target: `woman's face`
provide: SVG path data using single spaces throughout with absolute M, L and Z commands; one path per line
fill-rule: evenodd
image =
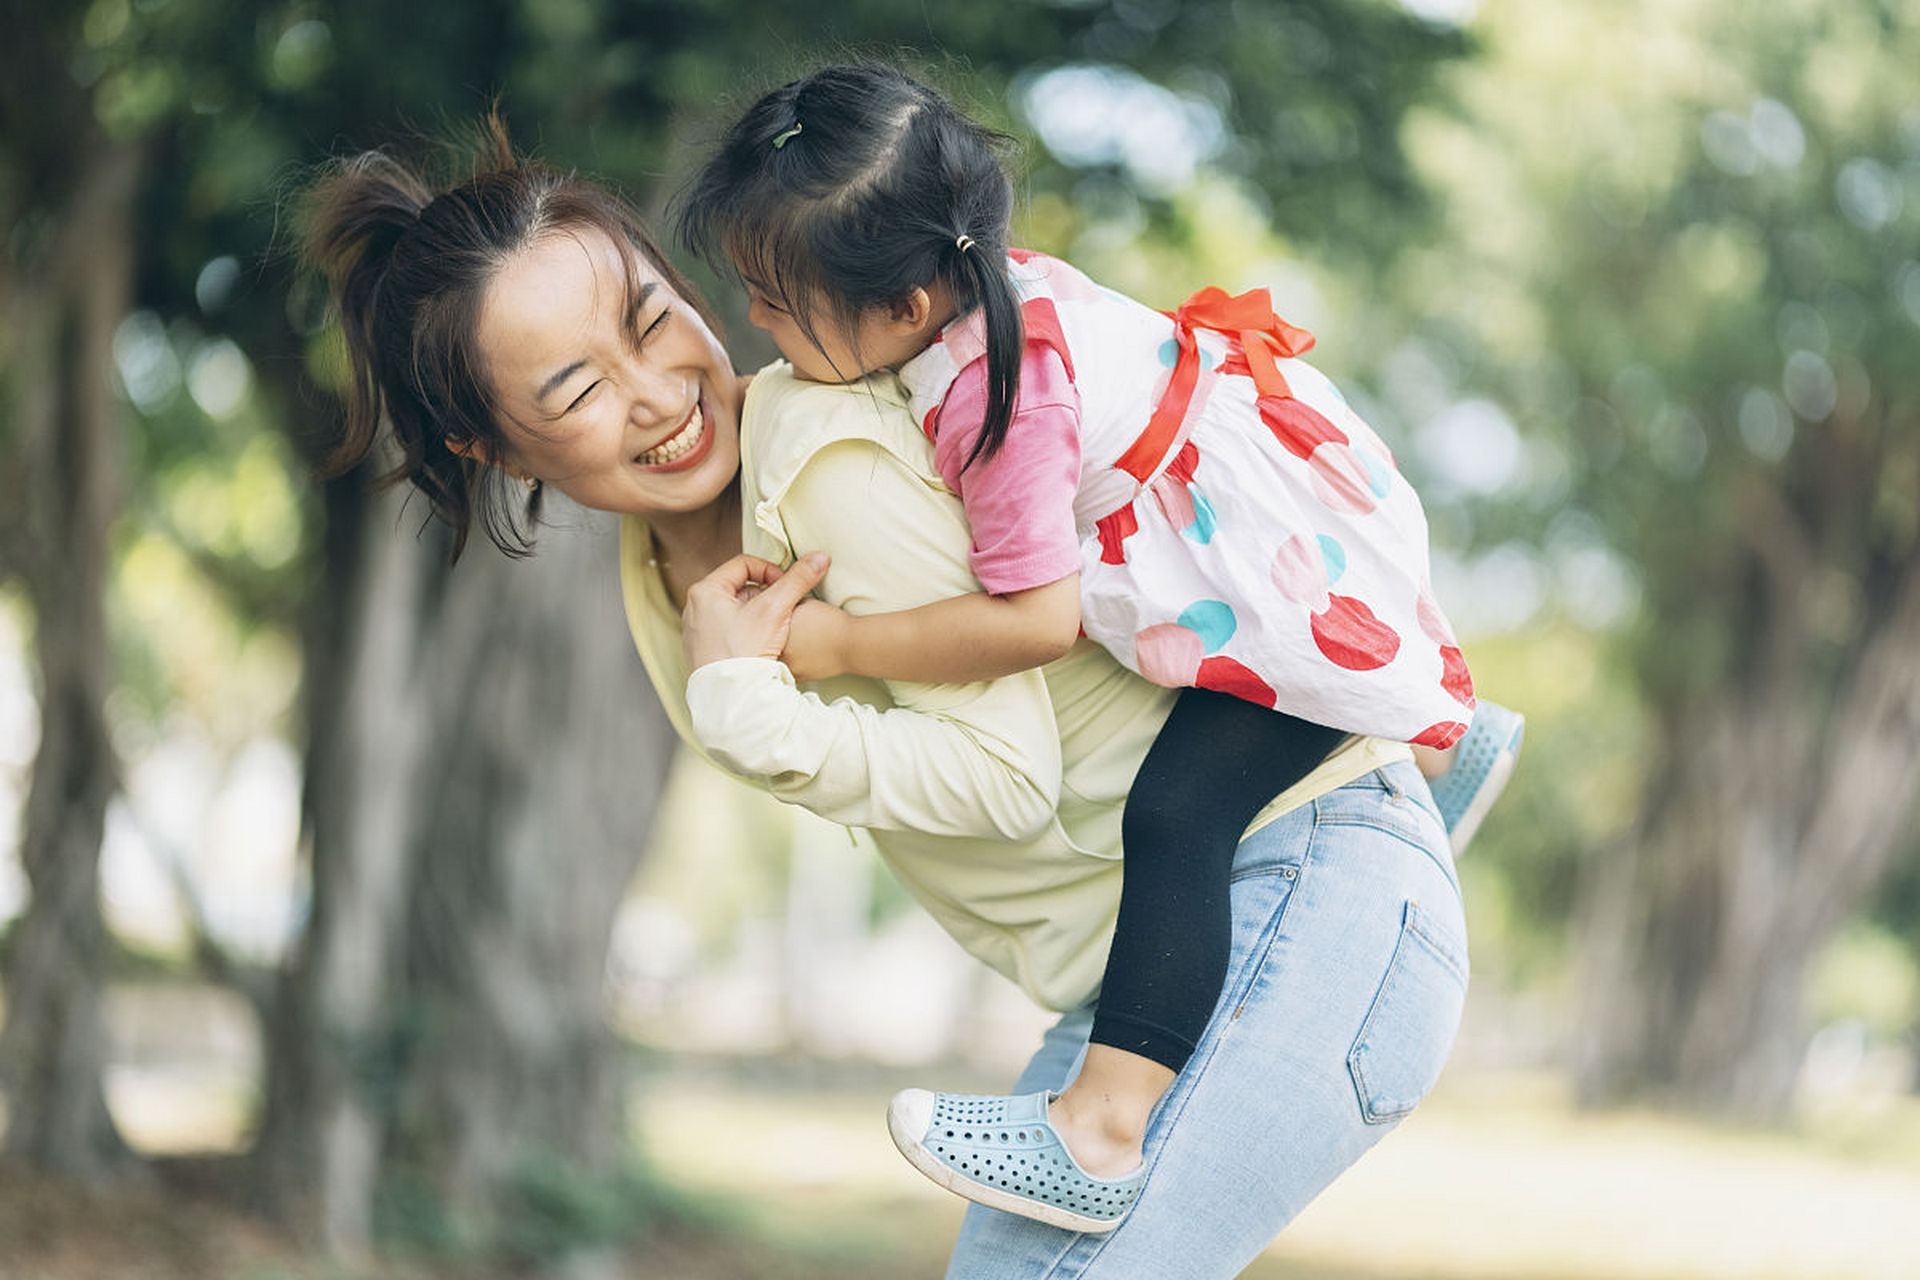
M 482 302 L 476 341 L 511 448 L 503 462 L 590 508 L 641 515 L 692 512 L 711 504 L 728 487 L 738 468 L 740 383 L 724 350 L 700 316 L 641 256 L 594 228 L 560 230 L 541 236 L 498 270 Z M 631 254 L 638 290 L 637 347 L 628 338 L 622 252 Z

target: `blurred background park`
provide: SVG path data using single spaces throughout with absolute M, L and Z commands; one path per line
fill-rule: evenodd
M 1483 693 L 1530 716 L 1523 767 L 1463 863 L 1475 984 L 1456 1056 L 1433 1100 L 1306 1213 L 1249 1275 L 1334 1280 L 1920 1277 L 1920 94 L 1920 5 L 1911 0 L 848 0 L 802 7 L 776 0 L 3 0 L 0 19 L 0 735 L 0 1277 L 294 1279 L 390 1276 L 933 1277 L 960 1210 L 892 1153 L 880 1108 L 900 1084 L 1005 1085 L 1046 1019 L 947 941 L 848 832 L 770 803 L 675 754 L 623 628 L 605 522 L 562 510 L 529 564 L 472 547 L 455 573 L 422 505 L 310 467 L 340 407 L 341 355 L 319 290 L 290 263 L 289 198 L 318 161 L 373 144 L 421 155 L 496 100 L 521 146 L 619 186 L 656 218 L 730 111 L 800 70 L 853 52 L 903 58 L 1022 141 L 1018 237 L 1160 306 L 1204 284 L 1270 288 L 1424 492 L 1438 579 Z M 740 368 L 772 354 L 716 285 Z

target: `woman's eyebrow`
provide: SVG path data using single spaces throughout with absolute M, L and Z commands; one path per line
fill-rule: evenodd
M 535 396 L 536 402 L 544 402 L 548 396 L 566 382 L 566 380 L 585 366 L 586 360 L 577 360 L 557 372 L 542 385 Z

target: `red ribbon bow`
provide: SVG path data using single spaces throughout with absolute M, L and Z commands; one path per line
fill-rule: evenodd
M 1190 406 L 1201 372 L 1196 331 L 1202 328 L 1222 333 L 1239 342 L 1252 378 L 1262 397 L 1290 398 L 1291 391 L 1276 364 L 1276 357 L 1293 358 L 1313 347 L 1314 335 L 1281 319 L 1273 312 L 1269 291 L 1261 287 L 1234 297 L 1211 285 L 1197 292 L 1175 312 L 1168 313 L 1174 322 L 1178 351 L 1175 366 L 1164 394 L 1146 428 L 1115 464 L 1145 484 L 1169 451 Z

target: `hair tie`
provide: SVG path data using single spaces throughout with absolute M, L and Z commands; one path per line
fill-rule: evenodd
M 955 242 L 956 249 L 963 253 L 975 246 L 976 243 L 972 237 L 963 233 L 956 237 Z
M 783 148 L 787 141 L 802 132 L 802 123 L 796 120 L 790 128 L 775 136 L 772 142 L 773 149 L 778 150 Z

